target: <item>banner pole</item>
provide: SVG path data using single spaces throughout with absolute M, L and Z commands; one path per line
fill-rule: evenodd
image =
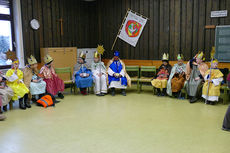
M 118 36 L 119 35 L 122 28 L 125 20 L 126 20 L 129 10 L 130 11 L 129 7 L 124 18 L 118 32 L 112 46 L 111 51 L 112 51 L 114 47 L 117 40 Z

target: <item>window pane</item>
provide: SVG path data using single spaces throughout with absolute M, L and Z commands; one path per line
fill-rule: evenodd
M 0 5 L 0 14 L 3 14 L 10 15 L 10 9 L 2 5 Z
M 7 65 L 11 64 L 11 61 L 7 60 L 6 58 L 5 51 L 6 53 L 9 49 L 12 50 L 12 40 L 11 29 L 11 25 L 10 21 L 8 21 L 0 20 L 0 65 Z

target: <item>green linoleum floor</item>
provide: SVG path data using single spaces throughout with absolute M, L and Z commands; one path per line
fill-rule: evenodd
M 50 107 L 46 109 L 34 105 L 31 109 L 24 111 L 16 108 L 6 113 L 7 120 L 0 123 L 0 153 L 230 153 L 230 132 L 221 131 L 221 127 L 223 119 L 227 106 L 220 104 L 215 106 L 205 105 L 200 102 L 193 104 L 189 104 L 187 100 L 179 100 L 166 97 L 167 98 L 153 96 L 149 90 L 138 94 L 134 91 L 127 93 L 126 97 L 119 95 L 112 97 L 108 95 L 104 97 L 97 97 L 93 95 L 84 96 L 78 95 L 66 95 L 65 99 L 54 108 Z

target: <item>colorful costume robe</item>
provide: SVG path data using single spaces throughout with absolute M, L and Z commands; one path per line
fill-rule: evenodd
M 86 63 L 83 64 L 77 63 L 74 68 L 73 78 L 73 82 L 74 80 L 77 87 L 78 88 L 87 88 L 92 86 L 93 82 L 92 73 L 88 64 Z M 83 73 L 89 74 L 89 76 L 87 77 L 81 77 L 80 74 Z
M 218 97 L 220 96 L 220 85 L 223 80 L 223 76 L 222 72 L 218 69 L 211 69 L 211 79 L 210 76 L 210 70 L 209 70 L 205 73 L 205 77 L 204 78 L 205 82 L 203 86 L 203 90 L 202 95 L 203 98 L 208 100 L 209 101 L 218 101 Z M 209 87 L 208 96 L 207 94 L 208 82 L 209 78 L 213 81 L 209 83 Z
M 125 64 L 120 59 L 116 61 L 113 59 L 109 61 L 107 66 L 108 80 L 109 88 L 113 88 L 126 89 L 128 85 L 130 88 L 131 84 L 131 80 L 125 69 Z M 119 78 L 114 77 L 114 76 L 115 73 L 119 74 L 123 77 Z
M 14 96 L 14 92 L 13 91 L 10 87 L 6 86 L 6 82 L 2 81 L 0 84 L 0 107 L 3 106 L 9 105 L 8 104 L 13 96 Z
M 29 88 L 31 95 L 35 95 L 44 94 L 46 91 L 46 83 L 47 82 L 43 81 L 43 79 L 39 77 L 37 73 L 32 70 L 29 66 L 30 65 L 26 66 L 26 67 L 23 72 L 24 74 L 24 83 L 26 84 L 27 88 Z M 36 82 L 31 81 L 33 80 L 39 80 L 41 81 L 34 83 Z
M 208 65 L 203 62 L 202 63 L 198 65 L 195 61 L 195 59 L 193 59 L 188 62 L 186 66 L 186 79 L 188 80 L 186 86 L 186 88 L 188 95 L 193 97 L 197 96 L 200 91 L 202 87 L 203 78 L 205 77 L 205 73 L 208 69 Z M 200 77 L 200 79 L 196 81 L 195 79 L 196 77 Z
M 166 65 L 164 65 L 162 64 L 159 68 L 159 72 L 157 74 L 157 78 L 152 80 L 151 83 L 154 87 L 162 89 L 167 87 L 167 81 L 169 77 L 169 75 L 171 71 L 171 66 L 170 64 Z
M 63 80 L 60 79 L 55 72 L 54 68 L 52 66 L 49 68 L 45 65 L 41 68 L 40 73 L 44 78 L 45 83 L 46 81 L 46 88 L 47 92 L 53 95 L 57 95 L 59 91 L 60 92 L 63 92 L 64 90 L 65 85 L 64 84 Z
M 95 94 L 100 94 L 100 92 L 105 93 L 107 93 L 107 85 L 106 72 L 106 68 L 103 62 L 94 63 L 94 61 L 91 65 L 91 69 L 93 74 L 94 84 L 95 82 L 94 90 Z M 98 75 L 98 74 L 102 74 L 100 78 Z
M 186 64 L 182 64 L 182 65 L 175 64 L 172 69 L 171 71 L 167 85 L 167 94 L 170 96 L 172 96 L 172 92 L 178 92 L 184 87 L 185 77 L 183 74 L 183 71 L 185 74 L 186 68 Z
M 24 95 L 29 93 L 29 89 L 26 86 L 23 81 L 23 72 L 21 70 L 17 69 L 17 73 L 15 74 L 16 69 L 10 69 L 6 72 L 7 82 L 7 86 L 9 86 L 14 92 L 14 97 L 13 95 L 12 100 L 14 100 L 14 101 L 19 99 L 23 97 L 24 97 Z

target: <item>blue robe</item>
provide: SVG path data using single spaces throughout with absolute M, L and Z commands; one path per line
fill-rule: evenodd
M 120 61 L 113 61 L 111 65 L 108 67 L 115 73 L 120 73 L 122 71 L 123 67 Z M 121 78 L 121 85 L 127 86 L 127 78 L 125 77 L 117 78 L 113 76 L 109 75 L 108 76 L 109 85 L 112 81 L 120 81 Z
M 87 88 L 92 86 L 93 82 L 92 74 L 91 71 L 84 66 L 82 67 L 76 72 L 75 77 L 75 83 L 78 89 L 79 88 Z M 80 76 L 81 73 L 85 73 L 89 74 L 89 77 L 85 77 L 85 78 Z

